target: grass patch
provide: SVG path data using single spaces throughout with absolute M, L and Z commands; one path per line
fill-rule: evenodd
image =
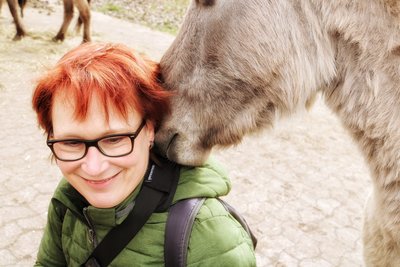
M 182 21 L 185 12 L 191 0 L 139 0 L 135 1 L 129 0 L 118 0 L 111 2 L 108 0 L 97 0 L 92 2 L 92 6 L 94 10 L 104 13 L 108 15 L 128 20 L 148 27 L 152 29 L 167 32 L 172 34 L 176 34 Z
M 122 8 L 119 6 L 109 2 L 105 4 L 98 8 L 100 9 L 97 9 L 101 12 L 106 13 L 110 12 L 115 13 L 113 12 L 118 13 L 122 12 Z

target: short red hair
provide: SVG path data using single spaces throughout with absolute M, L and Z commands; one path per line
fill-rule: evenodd
M 58 62 L 55 67 L 51 69 L 39 79 L 33 94 L 32 102 L 33 108 L 37 114 L 39 126 L 44 129 L 46 133 L 52 133 L 52 106 L 55 95 L 61 92 L 75 103 L 75 117 L 80 120 L 85 120 L 92 95 L 95 94 L 103 105 L 107 118 L 109 114 L 108 108 L 109 104 L 126 119 L 132 107 L 144 118 L 152 122 L 157 130 L 164 115 L 169 113 L 169 93 L 162 88 L 158 79 L 159 75 L 159 65 L 152 61 L 139 55 L 127 46 L 121 44 L 107 43 L 85 43 L 65 54 Z

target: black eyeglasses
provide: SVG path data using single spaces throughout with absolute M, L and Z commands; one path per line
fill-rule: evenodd
M 101 137 L 101 138 L 91 140 L 75 139 L 69 139 L 49 140 L 49 135 L 47 138 L 47 145 L 51 150 L 54 155 L 58 160 L 65 161 L 76 161 L 81 159 L 85 157 L 88 151 L 89 147 L 95 146 L 103 155 L 110 157 L 121 157 L 129 154 L 133 151 L 135 138 L 138 136 L 145 124 L 145 120 L 143 120 L 141 124 L 136 131 L 131 133 L 113 134 Z

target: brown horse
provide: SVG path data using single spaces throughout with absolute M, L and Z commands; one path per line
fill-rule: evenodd
M 373 192 L 366 210 L 364 225 L 364 256 L 367 266 L 400 266 L 400 48 L 400 1 L 394 0 L 311 0 L 192 0 L 179 33 L 160 63 L 165 87 L 176 92 L 172 100 L 172 114 L 166 119 L 157 135 L 158 146 L 169 158 L 184 164 L 198 165 L 204 161 L 214 146 L 228 146 L 239 143 L 244 135 L 265 128 L 271 128 L 275 120 L 292 114 L 311 105 L 316 95 L 322 93 L 326 103 L 338 116 L 362 151 L 369 166 L 373 183 Z
M 76 26 L 76 30 L 79 31 L 82 24 L 83 24 L 83 38 L 82 42 L 86 42 L 91 41 L 90 26 L 91 17 L 90 10 L 90 0 L 63 0 L 64 12 L 63 22 L 57 34 L 53 39 L 55 41 L 64 41 L 66 32 L 73 17 L 74 7 L 74 2 L 79 12 L 79 16 L 78 21 Z M 7 0 L 8 5 L 16 27 L 16 34 L 12 40 L 19 40 L 26 35 L 26 31 L 18 12 L 18 0 Z M 21 17 L 23 14 L 23 9 L 25 5 L 26 1 L 20 1 L 19 3 L 21 10 Z M 0 7 L 1 7 L 3 0 L 0 0 Z
M 14 40 L 19 40 L 24 36 L 26 35 L 26 31 L 23 25 L 22 21 L 18 12 L 18 1 L 16 0 L 7 0 L 8 5 L 16 27 L 16 34 L 13 39 Z M 2 7 L 3 1 L 4 0 L 0 0 L 0 8 Z M 23 10 L 22 12 L 23 7 L 21 5 L 21 15 L 23 14 Z

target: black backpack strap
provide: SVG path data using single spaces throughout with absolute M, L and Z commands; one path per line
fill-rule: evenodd
M 188 245 L 192 229 L 196 215 L 203 204 L 206 198 L 190 198 L 179 201 L 170 207 L 166 225 L 164 251 L 165 267 L 186 267 Z M 257 240 L 254 234 L 253 234 L 244 218 L 230 205 L 221 199 L 217 198 L 224 207 L 243 227 L 252 239 L 253 247 L 256 248 Z
M 239 222 L 249 235 L 251 237 L 254 249 L 255 248 L 256 248 L 257 243 L 257 239 L 253 233 L 252 232 L 246 221 L 242 215 L 241 216 L 234 207 L 230 205 L 226 202 L 219 198 L 218 199 L 228 212 Z
M 147 221 L 153 212 L 158 211 L 166 211 L 162 209 L 169 206 L 176 189 L 179 178 L 179 173 L 180 169 L 179 165 L 169 162 L 163 162 L 163 166 L 159 166 L 153 162 L 150 162 L 142 187 L 135 201 L 133 209 L 125 220 L 119 225 L 110 230 L 104 238 L 98 245 L 89 257 L 84 266 L 108 266 L 112 261 L 126 246 L 134 237 Z M 169 202 L 167 204 L 163 202 Z
M 166 224 L 164 251 L 165 267 L 186 267 L 187 254 L 187 250 L 193 224 L 196 216 L 200 208 L 204 202 L 206 198 L 190 198 L 179 201 L 170 207 Z

